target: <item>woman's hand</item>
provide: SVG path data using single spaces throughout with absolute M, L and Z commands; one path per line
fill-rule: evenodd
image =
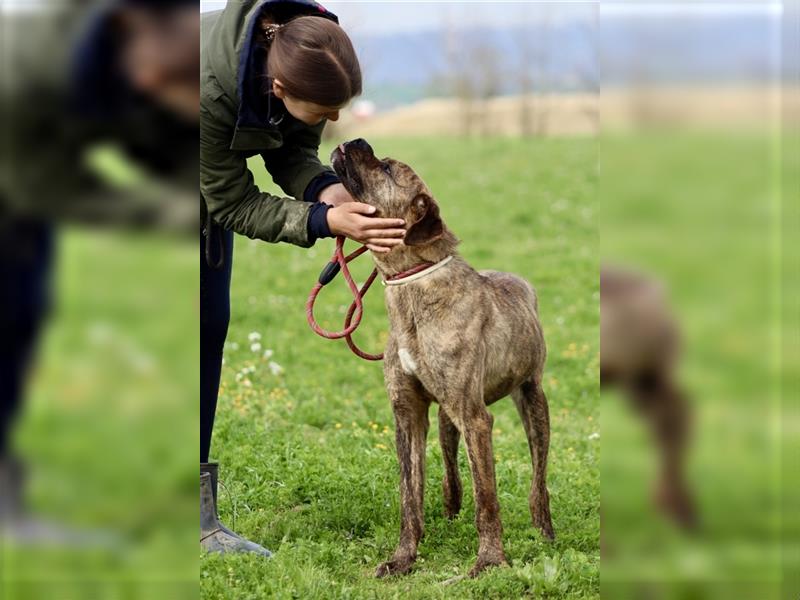
M 340 182 L 326 187 L 319 193 L 319 201 L 330 205 L 334 207 L 337 207 L 346 202 L 353 202 L 354 199 Z
M 371 205 L 350 201 L 328 210 L 327 217 L 329 228 L 334 235 L 342 235 L 364 244 L 371 250 L 378 253 L 387 253 L 395 246 L 401 244 L 405 234 L 404 219 L 369 217 L 377 210 Z

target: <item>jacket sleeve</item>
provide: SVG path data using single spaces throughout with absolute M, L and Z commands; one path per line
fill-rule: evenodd
M 310 238 L 307 226 L 311 205 L 301 200 L 276 196 L 260 191 L 248 169 L 244 155 L 230 150 L 229 144 L 232 134 L 230 126 L 222 125 L 209 114 L 201 104 L 200 159 L 200 191 L 212 218 L 225 228 L 254 239 L 259 239 L 269 242 L 286 242 L 303 247 L 312 246 L 315 240 Z
M 338 182 L 338 178 L 330 167 L 325 166 L 319 161 L 318 153 L 322 132 L 326 121 L 312 127 L 301 126 L 286 135 L 282 147 L 263 152 L 262 157 L 266 167 L 272 176 L 274 182 L 289 195 L 300 200 L 315 201 L 319 198 L 307 198 L 306 192 L 312 181 L 324 181 L 325 185 Z

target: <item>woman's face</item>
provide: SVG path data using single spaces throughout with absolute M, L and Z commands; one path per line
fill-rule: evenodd
M 339 112 L 344 106 L 333 107 L 325 106 L 306 101 L 293 98 L 287 94 L 285 88 L 278 80 L 273 80 L 273 91 L 276 97 L 282 100 L 287 110 L 293 117 L 310 126 L 318 125 L 322 120 L 337 121 L 339 117 Z
M 147 8 L 123 8 L 116 13 L 116 23 L 123 42 L 121 56 L 121 61 L 125 77 L 134 88 L 170 109 L 191 119 L 199 118 L 199 54 L 197 50 L 200 37 L 200 22 L 196 7 L 190 6 L 185 8 L 178 8 L 160 11 Z

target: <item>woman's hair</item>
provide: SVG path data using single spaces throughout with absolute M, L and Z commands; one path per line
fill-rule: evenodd
M 342 105 L 362 92 L 362 83 L 360 66 L 350 39 L 341 27 L 329 19 L 315 16 L 301 16 L 276 27 L 266 19 L 262 21 L 262 34 L 269 47 L 267 62 L 268 78 L 279 80 L 290 97 L 329 107 Z

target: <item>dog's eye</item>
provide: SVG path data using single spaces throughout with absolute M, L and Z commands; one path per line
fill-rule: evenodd
M 388 162 L 383 162 L 382 164 L 382 168 L 383 170 L 386 174 L 391 176 L 391 166 Z

